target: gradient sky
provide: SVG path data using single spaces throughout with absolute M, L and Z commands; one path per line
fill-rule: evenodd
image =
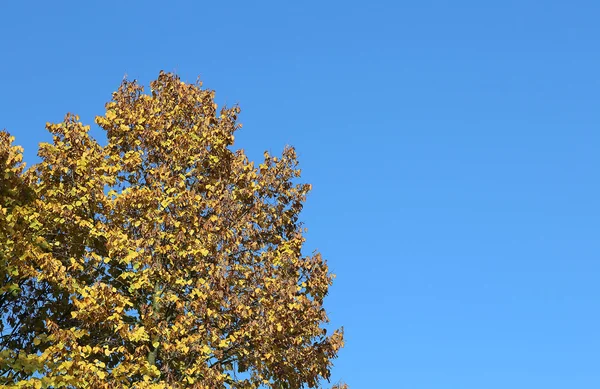
M 334 379 L 347 381 L 352 388 L 461 389 L 600 388 L 600 184 L 598 178 L 600 135 L 600 3 L 596 1 L 464 1 L 423 0 L 419 1 L 168 1 L 4 1 L 0 8 L 0 127 L 9 130 L 26 149 L 26 161 L 36 162 L 37 142 L 50 140 L 43 123 L 61 121 L 66 112 L 75 112 L 90 125 L 125 75 L 146 84 L 162 69 L 175 72 L 192 83 L 199 75 L 207 88 L 216 90 L 218 103 L 241 104 L 243 128 L 235 140 L 255 160 L 267 149 L 278 154 L 287 143 L 297 147 L 305 180 L 315 186 L 302 215 L 309 232 L 306 250 L 320 249 L 337 277 L 326 304 L 334 326 L 345 326 L 346 346 L 335 363 Z M 93 134 L 103 143 L 105 134 L 93 128 Z

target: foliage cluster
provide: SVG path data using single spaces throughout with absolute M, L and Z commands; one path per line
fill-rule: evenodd
M 341 330 L 328 334 L 323 325 L 328 319 L 322 303 L 334 278 L 320 254 L 302 255 L 304 229 L 298 217 L 311 185 L 297 183 L 300 174 L 294 149 L 288 146 L 279 158 L 266 153 L 258 167 L 240 150 L 232 150 L 239 107 L 217 109 L 212 91 L 184 82 L 172 74 L 161 72 L 148 95 L 138 83 L 124 80 L 96 122 L 107 134 L 107 144 L 101 147 L 75 115 L 67 115 L 62 123 L 47 125 L 54 142 L 39 145 L 41 162 L 25 170 L 21 150 L 7 132 L 0 133 L 0 383 L 5 388 L 259 388 L 286 388 L 317 387 L 322 379 L 330 379 L 331 362 L 344 343 Z

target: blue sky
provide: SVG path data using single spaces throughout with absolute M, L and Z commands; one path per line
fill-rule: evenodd
M 126 74 L 147 84 L 162 69 L 175 72 L 190 83 L 200 76 L 206 87 L 216 90 L 219 103 L 241 104 L 243 128 L 235 140 L 255 160 L 266 149 L 279 153 L 286 143 L 297 147 L 305 180 L 315 186 L 302 217 L 309 229 L 307 251 L 318 247 L 338 276 L 326 304 L 334 326 L 344 325 L 347 344 L 336 363 L 333 378 L 346 380 L 353 388 L 459 389 L 532 388 L 591 388 L 600 386 L 600 223 L 599 145 L 600 101 L 599 3 L 594 1 L 422 1 L 257 1 L 5 2 L 0 9 L 0 122 L 26 149 L 26 161 L 34 162 L 38 142 L 50 140 L 43 123 L 61 120 L 66 112 L 74 112 L 90 124 Z

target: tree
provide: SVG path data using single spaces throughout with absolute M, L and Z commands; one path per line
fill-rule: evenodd
M 62 123 L 46 125 L 53 136 L 53 144 L 40 144 L 41 162 L 25 171 L 20 150 L 6 133 L 0 134 L 0 286 L 2 314 L 0 352 L 0 383 L 3 387 L 152 388 L 255 388 L 259 387 L 286 388 L 317 387 L 321 379 L 329 379 L 331 363 L 344 343 L 340 329 L 328 335 L 323 325 L 328 319 L 322 304 L 333 278 L 320 254 L 302 255 L 305 231 L 298 217 L 311 185 L 297 183 L 300 174 L 294 149 L 287 146 L 279 158 L 266 153 L 259 167 L 250 162 L 242 150 L 232 151 L 239 107 L 217 109 L 213 92 L 202 88 L 200 83 L 186 84 L 175 75 L 161 72 L 148 95 L 137 82 L 124 81 L 106 105 L 106 113 L 95 121 L 107 134 L 107 145 L 99 145 L 76 115 L 67 115 Z

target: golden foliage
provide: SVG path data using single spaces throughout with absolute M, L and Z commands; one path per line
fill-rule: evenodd
M 320 255 L 302 256 L 303 230 L 298 218 L 310 186 L 295 183 L 300 174 L 294 149 L 287 147 L 279 158 L 265 153 L 263 162 L 256 167 L 241 150 L 232 151 L 239 107 L 217 109 L 213 92 L 201 88 L 201 84 L 186 84 L 174 75 L 161 72 L 148 94 L 135 82 L 124 81 L 95 122 L 107 132 L 107 144 L 101 147 L 75 115 L 68 115 L 62 123 L 46 125 L 53 136 L 53 144 L 40 144 L 40 163 L 25 171 L 21 152 L 6 132 L 0 133 L 0 306 L 2 310 L 0 353 L 0 383 L 3 387 L 152 388 L 286 388 L 317 387 L 321 378 L 329 379 L 331 362 L 344 342 L 341 330 L 328 335 L 321 325 L 328 320 L 322 305 L 333 277 Z

